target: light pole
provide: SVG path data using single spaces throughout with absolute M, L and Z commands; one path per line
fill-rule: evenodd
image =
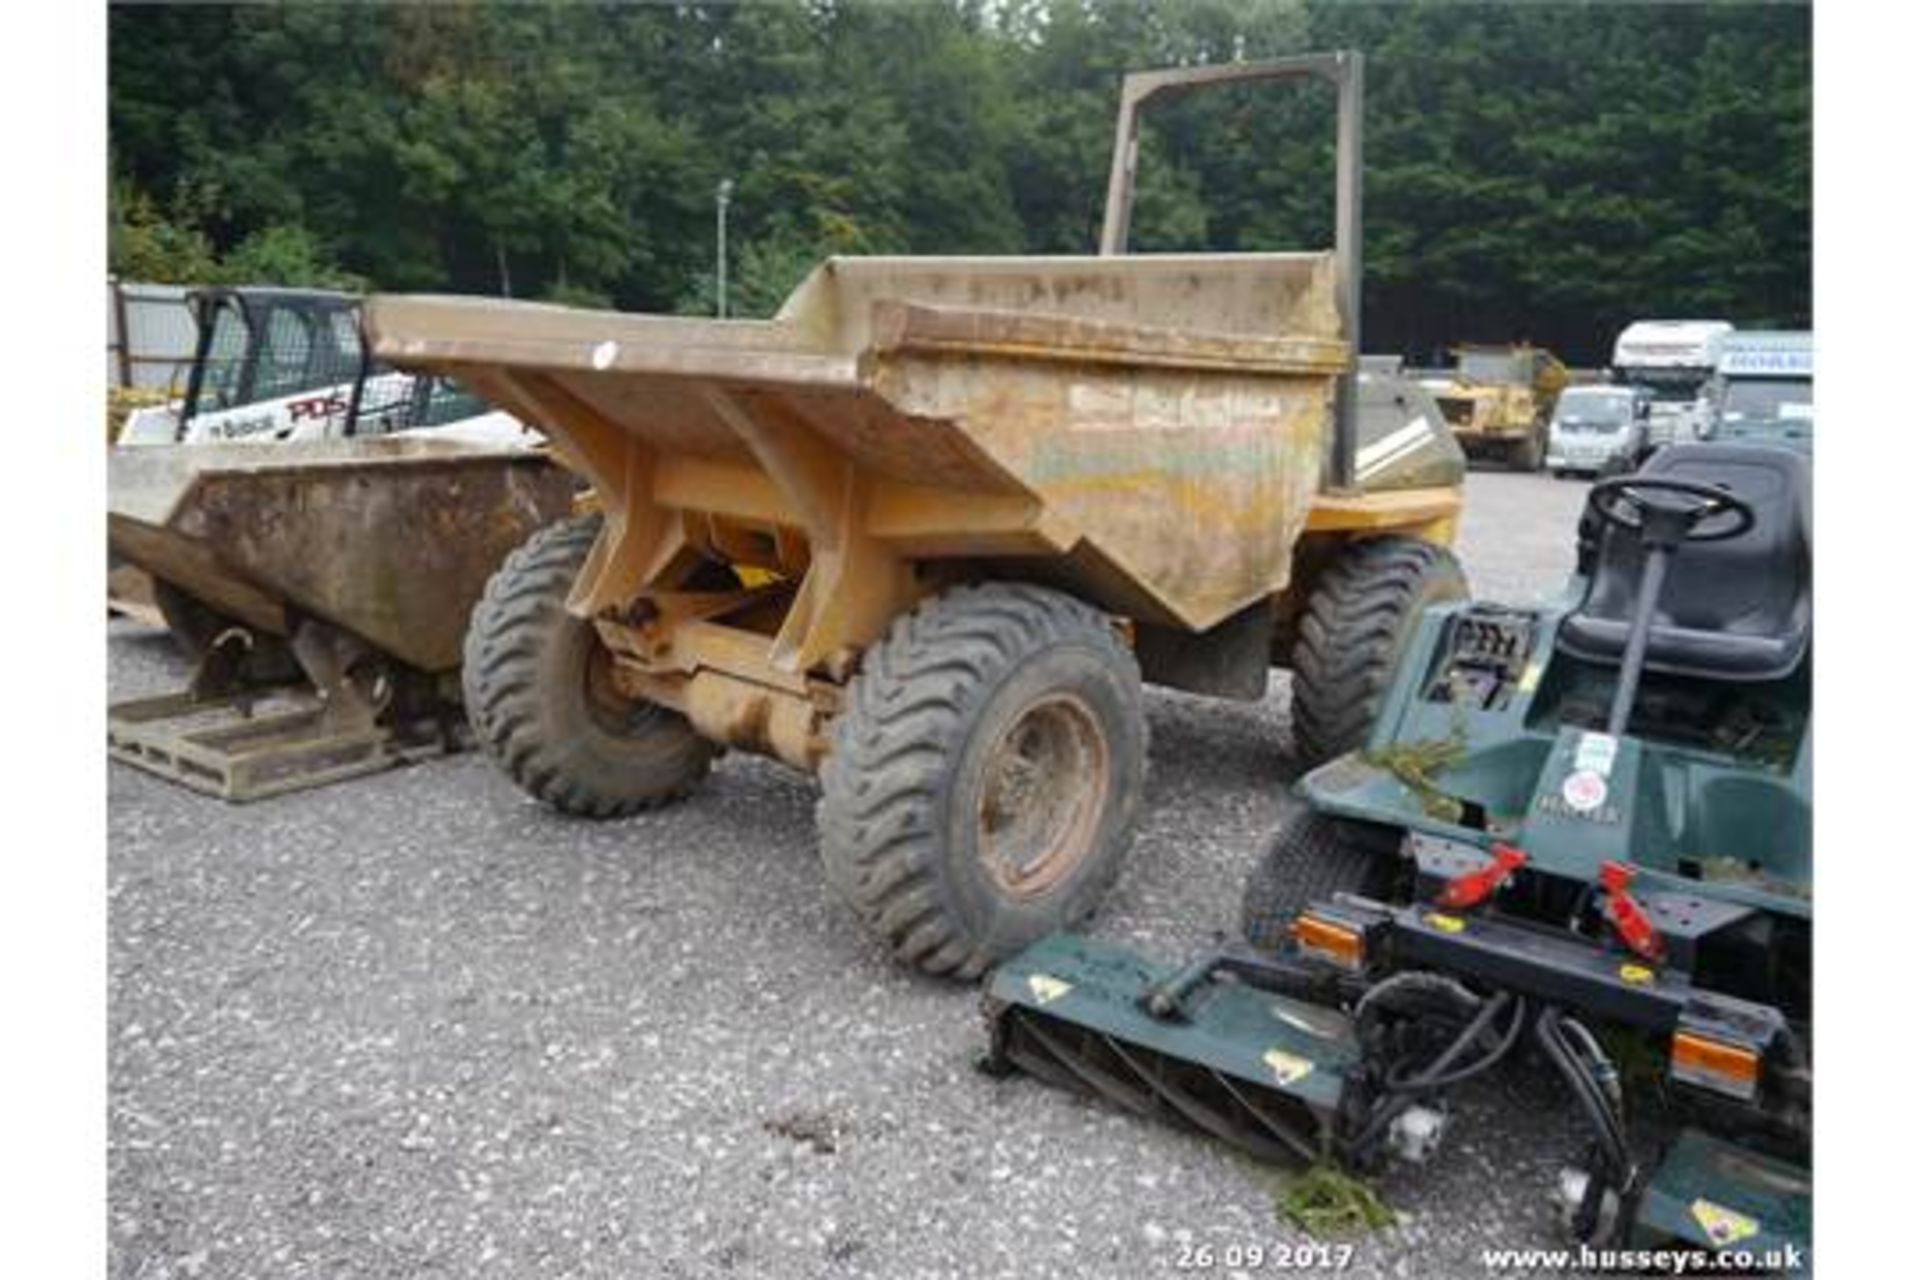
M 724 319 L 728 313 L 728 286 L 727 253 L 728 213 L 734 182 L 729 178 L 721 180 L 716 189 L 716 247 L 717 267 L 716 274 L 717 316 Z

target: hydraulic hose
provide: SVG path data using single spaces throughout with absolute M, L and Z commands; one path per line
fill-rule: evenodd
M 1619 1075 L 1610 1058 L 1591 1031 L 1581 1022 L 1574 1018 L 1562 1016 L 1559 1023 L 1561 1031 L 1573 1033 L 1582 1044 L 1593 1067 L 1593 1076 L 1602 1087 L 1614 1111 L 1621 1114 L 1625 1105 Z
M 1624 1192 L 1631 1176 L 1632 1166 L 1631 1154 L 1615 1110 L 1608 1102 L 1604 1089 L 1589 1068 L 1581 1063 L 1566 1040 L 1558 1011 L 1549 1008 L 1541 1011 L 1536 1021 L 1536 1036 L 1542 1048 L 1567 1082 L 1591 1127 L 1613 1173 L 1616 1186 Z
M 1512 1004 L 1513 1013 L 1496 1046 L 1478 1058 L 1449 1072 L 1434 1074 L 1431 1067 L 1414 1077 L 1396 1080 L 1392 1071 L 1388 1072 L 1387 1087 L 1394 1092 L 1430 1092 L 1452 1087 L 1483 1073 L 1499 1063 L 1515 1046 L 1527 1021 L 1528 1006 L 1524 998 L 1516 998 Z
M 1524 1003 L 1505 991 L 1484 1000 L 1464 1029 L 1425 1068 L 1395 1081 L 1390 1069 L 1385 1083 L 1390 1094 L 1376 1106 L 1352 1147 L 1362 1155 L 1378 1143 L 1392 1121 L 1421 1095 L 1477 1074 L 1493 1065 L 1511 1048 L 1525 1017 Z M 1478 1042 L 1502 1011 L 1515 1004 L 1520 1006 L 1515 1019 L 1501 1043 L 1468 1066 L 1454 1072 L 1454 1064 Z M 1447 984 L 1472 999 L 1479 1000 L 1450 979 L 1435 979 L 1436 984 Z
M 1453 978 L 1412 969 L 1392 975 L 1369 988 L 1354 1005 L 1353 1017 L 1356 1026 L 1364 1030 L 1367 1017 L 1377 1004 L 1387 1003 L 1404 994 L 1424 994 L 1437 997 L 1452 1004 L 1462 1018 L 1472 1018 L 1486 1001 Z

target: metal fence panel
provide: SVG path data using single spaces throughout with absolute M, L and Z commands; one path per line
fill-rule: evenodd
M 107 371 L 109 385 L 182 391 L 195 346 L 196 328 L 186 297 L 192 286 L 108 280 L 108 322 Z

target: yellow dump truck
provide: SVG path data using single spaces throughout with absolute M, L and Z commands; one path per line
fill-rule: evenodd
M 597 512 L 544 530 L 509 558 L 474 611 L 465 648 L 466 703 L 478 735 L 522 788 L 562 811 L 599 816 L 633 813 L 684 794 L 722 746 L 766 753 L 820 776 L 820 847 L 829 879 L 904 963 L 960 978 L 1094 908 L 1120 869 L 1147 767 L 1142 681 L 1231 698 L 1262 698 L 1272 666 L 1292 666 L 1295 756 L 1313 761 L 1355 745 L 1367 728 L 1411 619 L 1426 602 L 1465 594 L 1449 545 L 1459 507 L 1458 474 L 1400 489 L 1378 463 L 1413 445 L 1416 419 L 1361 449 L 1354 377 L 1359 259 L 1359 57 L 1332 53 L 1260 64 L 1136 74 L 1125 80 L 1100 257 L 834 258 L 813 271 L 771 321 L 707 321 L 445 297 L 375 296 L 365 317 L 377 357 L 403 368 L 446 373 L 550 433 L 556 451 L 591 482 Z M 1132 256 L 1125 253 L 1140 104 L 1170 90 L 1252 78 L 1307 78 L 1333 84 L 1341 107 L 1335 252 Z
M 1458 441 L 1471 459 L 1497 459 L 1518 470 L 1539 471 L 1545 457 L 1549 425 L 1555 403 L 1568 381 L 1567 369 L 1550 351 L 1522 343 L 1513 346 L 1463 345 L 1455 350 L 1456 366 L 1451 378 L 1433 392 Z

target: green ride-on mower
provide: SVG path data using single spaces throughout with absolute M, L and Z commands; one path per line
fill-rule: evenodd
M 1282 832 L 1248 881 L 1242 924 L 1245 938 L 1179 966 L 1159 965 L 1097 940 L 1054 934 L 1001 966 L 988 987 L 992 1062 L 1220 1137 L 1259 1158 L 1338 1162 L 1360 1172 L 1443 1150 L 1450 1089 L 1501 1064 L 1533 1059 L 1557 1072 L 1592 1138 L 1551 1190 L 1577 1238 L 1593 1245 L 1739 1251 L 1753 1270 L 1784 1266 L 1810 1246 L 1811 994 L 1810 484 L 1808 459 L 1782 450 L 1735 444 L 1676 444 L 1635 473 L 1594 485 L 1581 525 L 1579 568 L 1560 602 L 1534 609 L 1451 602 L 1427 610 L 1403 653 L 1366 747 L 1313 770 L 1299 785 L 1307 807 Z M 1617 1062 L 1635 1042 L 1658 1052 L 1652 1123 L 1638 1125 L 1644 1091 L 1625 1089 Z

